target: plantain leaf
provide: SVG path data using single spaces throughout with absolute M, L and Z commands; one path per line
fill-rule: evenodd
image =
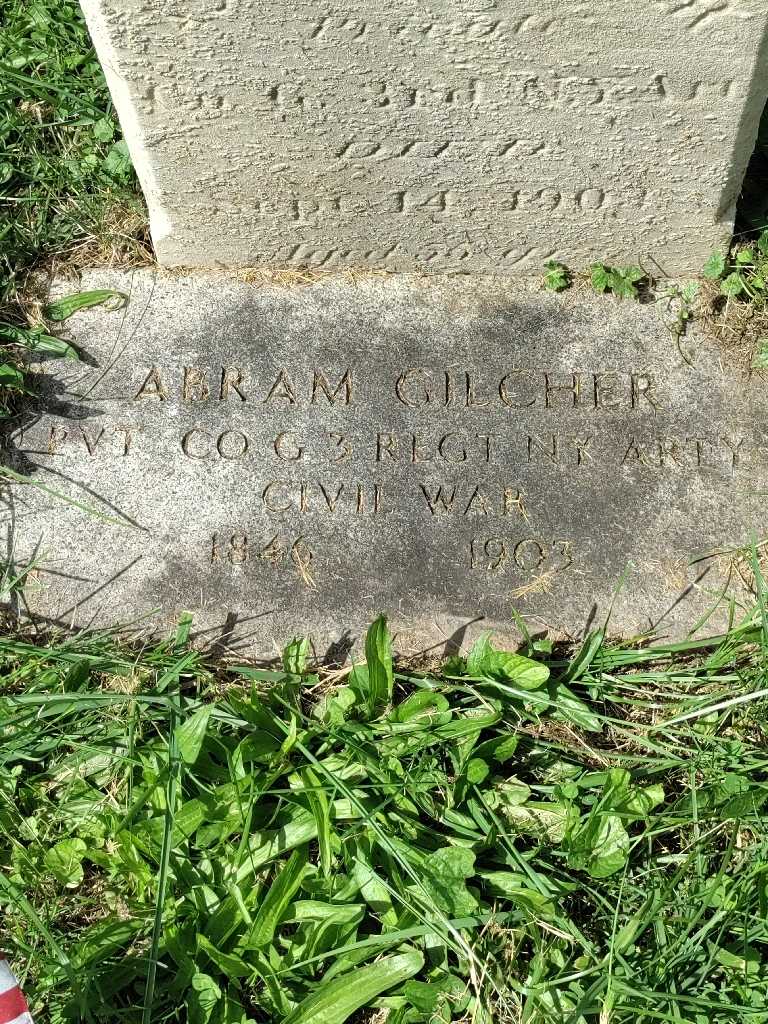
M 200 753 L 207 731 L 212 709 L 211 704 L 201 708 L 183 722 L 177 729 L 177 739 L 180 756 L 186 764 L 194 764 Z
M 425 857 L 422 865 L 420 885 L 412 888 L 417 892 L 423 887 L 440 910 L 453 916 L 471 915 L 479 908 L 475 898 L 466 887 L 465 880 L 475 875 L 475 853 L 468 849 L 459 847 L 443 847 Z
M 276 930 L 303 878 L 308 860 L 307 847 L 294 851 L 277 875 L 263 901 L 260 905 L 245 943 L 246 948 L 260 948 L 269 944 L 272 940 Z
M 81 884 L 84 878 L 84 873 L 82 861 L 87 851 L 86 843 L 81 838 L 69 838 L 59 842 L 47 850 L 44 856 L 44 864 L 54 877 L 67 888 L 75 888 Z
M 547 681 L 549 677 L 548 667 L 522 655 L 494 648 L 491 642 L 489 632 L 485 632 L 478 637 L 467 658 L 467 671 L 470 676 L 479 677 L 488 677 L 506 682 L 525 690 L 535 690 L 541 688 Z
M 41 328 L 25 328 L 3 323 L 0 327 L 0 339 L 22 346 L 35 354 L 76 360 L 80 358 L 76 349 L 64 340 L 49 335 Z
M 0 385 L 8 387 L 22 387 L 24 382 L 24 376 L 22 372 L 10 364 L 4 363 L 0 365 Z
M 309 996 L 303 1000 L 285 1020 L 283 1024 L 344 1024 L 354 1012 L 366 1006 L 379 995 L 414 976 L 422 968 L 424 961 L 422 954 L 414 950 L 384 958 L 377 962 L 336 977 L 331 981 L 321 985 Z
M 238 955 L 231 953 L 224 953 L 215 946 L 202 934 L 197 934 L 196 939 L 198 950 L 204 952 L 222 973 L 230 978 L 247 977 L 253 975 L 253 969 Z
M 115 299 L 119 300 L 118 306 L 123 304 L 128 299 L 125 294 L 113 289 L 99 289 L 79 292 L 66 296 L 51 303 L 44 309 L 43 314 L 48 320 L 59 322 L 67 319 L 81 309 L 103 304 L 109 300 Z
M 391 699 L 393 687 L 393 665 L 391 637 L 385 615 L 380 615 L 368 629 L 365 647 L 367 674 L 367 700 L 369 717 L 374 718 L 384 709 Z
M 300 772 L 309 805 L 317 824 L 320 867 L 325 878 L 330 876 L 333 856 L 332 851 L 331 835 L 332 831 L 329 801 L 321 781 L 312 768 L 306 767 Z
M 608 877 L 623 868 L 629 855 L 630 840 L 618 814 L 598 814 L 591 817 L 583 828 L 574 835 L 567 847 L 567 864 L 574 869 L 586 870 L 594 879 Z
M 284 670 L 288 673 L 295 675 L 302 675 L 306 668 L 307 658 L 310 647 L 308 638 L 297 638 L 286 645 L 283 651 L 282 658 Z
M 198 971 L 192 978 L 187 998 L 187 1018 L 188 1024 L 207 1024 L 223 997 L 223 993 L 215 981 L 208 975 Z
M 449 710 L 450 705 L 446 698 L 440 694 L 429 690 L 420 690 L 411 694 L 395 708 L 389 717 L 393 721 L 399 723 L 405 723 L 416 719 L 423 720 L 425 725 L 443 721 L 445 712 Z

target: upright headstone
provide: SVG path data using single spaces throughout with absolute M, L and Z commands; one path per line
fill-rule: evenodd
M 341 7 L 319 0 L 81 0 L 149 205 L 153 238 L 161 264 L 194 266 L 273 266 L 495 273 L 535 272 L 551 257 L 580 268 L 593 261 L 640 262 L 668 274 L 696 271 L 732 225 L 734 209 L 768 89 L 766 0 L 429 0 L 425 2 L 355 0 Z

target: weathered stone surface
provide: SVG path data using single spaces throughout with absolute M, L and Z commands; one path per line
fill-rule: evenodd
M 536 271 L 551 256 L 580 267 L 597 259 L 624 262 L 655 259 L 667 274 L 697 270 L 732 223 L 733 211 L 768 89 L 767 8 L 764 0 L 613 0 L 609 5 L 573 0 L 431 0 L 424 6 L 401 0 L 335 5 L 255 0 L 81 0 L 150 206 L 153 236 L 161 262 L 172 266 L 275 265 L 505 273 Z
M 732 550 L 765 533 L 765 492 L 768 481 L 768 392 L 763 381 L 744 380 L 698 331 L 684 340 L 684 357 L 655 307 L 572 293 L 561 298 L 522 288 L 461 280 L 371 277 L 283 287 L 239 283 L 220 276 L 194 278 L 101 272 L 87 276 L 85 287 L 116 286 L 131 296 L 123 311 L 84 311 L 71 321 L 74 340 L 93 364 L 48 361 L 38 381 L 44 398 L 8 440 L 8 463 L 49 489 L 18 485 L 10 490 L 7 543 L 19 565 L 36 554 L 40 570 L 25 594 L 34 615 L 61 622 L 114 624 L 160 611 L 148 620 L 167 625 L 185 608 L 210 639 L 226 630 L 267 654 L 297 631 L 311 632 L 321 648 L 363 628 L 379 610 L 388 610 L 407 650 L 444 642 L 470 622 L 513 633 L 515 612 L 536 632 L 546 627 L 575 635 L 604 617 L 624 573 L 611 618 L 613 630 L 681 632 L 714 602 L 733 570 Z M 55 491 L 109 518 L 100 519 L 52 495 Z

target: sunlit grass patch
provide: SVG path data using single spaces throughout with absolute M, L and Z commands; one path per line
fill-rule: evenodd
M 28 267 L 54 255 L 62 256 L 83 245 L 122 248 L 128 253 L 140 245 L 144 230 L 143 203 L 100 67 L 93 50 L 77 3 L 54 0 L 5 0 L 0 21 L 0 287 L 0 306 L 24 288 L 24 275 Z
M 16 965 L 34 1006 L 50 1021 L 339 1022 L 541 1022 L 764 1021 L 768 1004 L 767 639 L 760 609 L 723 637 L 651 648 L 611 642 L 598 630 L 578 650 L 557 653 L 539 640 L 514 653 L 498 650 L 488 636 L 432 673 L 397 670 L 383 618 L 369 631 L 365 662 L 344 671 L 309 664 L 306 641 L 292 643 L 275 669 L 215 666 L 186 643 L 187 625 L 168 643 L 129 648 L 110 635 L 62 638 L 43 647 L 10 637 L 0 642 L 4 697 L 0 698 L 0 905 Z

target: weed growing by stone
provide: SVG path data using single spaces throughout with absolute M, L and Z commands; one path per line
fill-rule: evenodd
M 560 292 L 568 288 L 572 282 L 572 276 L 570 271 L 563 263 L 555 261 L 550 261 L 545 264 L 544 287 L 548 290 L 555 292 Z
M 38 318 L 40 322 L 33 326 L 23 326 L 9 322 L 0 322 L 0 341 L 8 350 L 11 361 L 0 364 L 0 419 L 11 416 L 17 398 L 33 393 L 27 387 L 22 356 L 28 356 L 34 359 L 52 358 L 78 360 L 80 356 L 76 348 L 64 339 L 49 332 L 79 310 L 106 303 L 122 302 L 126 297 L 111 288 L 72 293 L 50 303 L 41 310 Z
M 669 284 L 657 299 L 658 302 L 663 302 L 667 320 L 667 325 L 672 334 L 679 342 L 692 322 L 695 318 L 695 308 L 700 290 L 699 282 L 693 281 L 681 285 L 675 283 Z
M 719 284 L 720 294 L 729 299 L 738 299 L 763 304 L 768 290 L 768 231 L 763 231 L 754 243 L 736 245 L 727 252 L 717 251 L 713 252 L 703 270 L 704 276 Z
M 637 266 L 628 266 L 621 268 L 608 266 L 602 263 L 597 263 L 591 269 L 590 279 L 593 288 L 600 294 L 609 292 L 619 297 L 637 299 L 639 295 L 638 285 L 647 279 L 646 272 Z

